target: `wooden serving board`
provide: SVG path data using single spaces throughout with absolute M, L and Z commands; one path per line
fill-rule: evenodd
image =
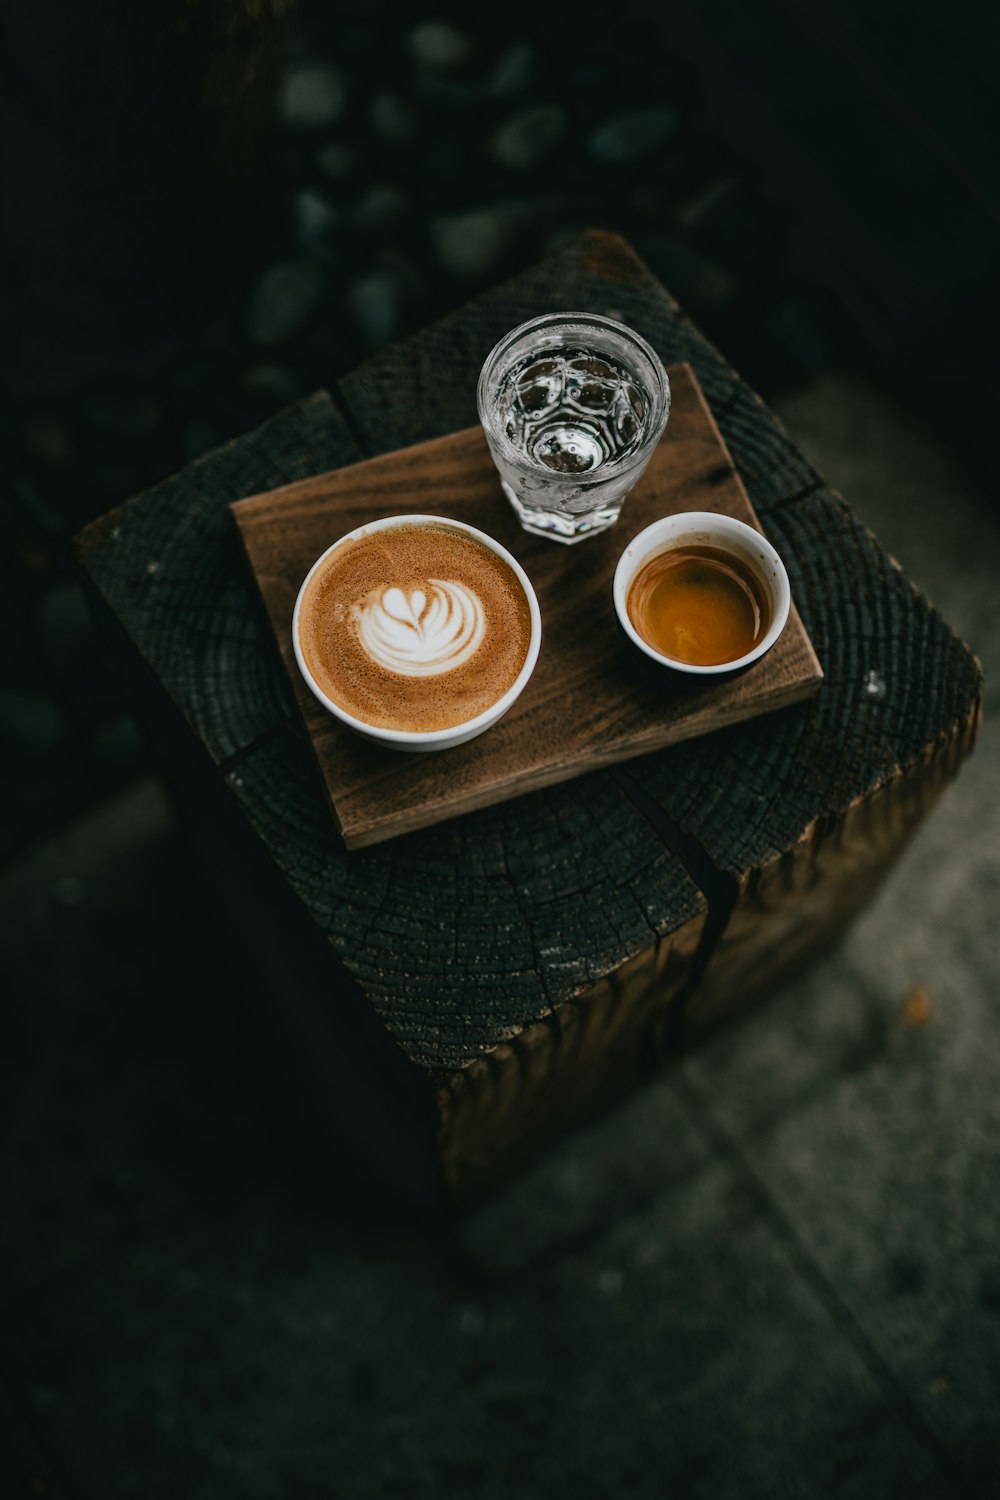
M 569 547 L 524 533 L 509 507 L 479 426 L 238 501 L 232 508 L 345 843 L 349 849 L 367 845 L 798 702 L 817 691 L 823 672 L 794 604 L 785 631 L 770 653 L 740 677 L 707 685 L 679 679 L 676 687 L 648 683 L 636 669 L 614 615 L 610 589 L 618 557 L 631 538 L 659 516 L 685 510 L 718 510 L 759 525 L 691 367 L 671 366 L 672 410 L 665 434 L 636 489 L 627 497 L 620 521 L 608 531 Z M 291 619 L 299 585 L 315 558 L 340 536 L 367 521 L 389 514 L 421 512 L 464 520 L 491 534 L 518 558 L 536 589 L 542 614 L 542 645 L 535 672 L 520 698 L 497 725 L 464 745 L 436 753 L 415 754 L 385 749 L 359 739 L 322 708 L 302 682 L 291 647 Z

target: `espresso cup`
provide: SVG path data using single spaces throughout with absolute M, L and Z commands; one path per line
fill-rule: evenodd
M 631 540 L 619 559 L 613 581 L 613 604 L 622 630 L 643 661 L 656 669 L 698 677 L 721 677 L 743 671 L 766 654 L 783 633 L 792 600 L 786 567 L 769 541 L 752 526 L 727 515 L 710 512 L 684 512 L 660 518 Z M 669 579 L 680 563 L 688 568 L 687 583 L 678 586 L 671 606 Z M 721 653 L 721 660 L 697 660 L 699 645 L 711 643 L 702 654 Z M 723 616 L 739 617 L 735 626 L 726 627 Z M 685 623 L 683 608 L 691 608 L 691 620 Z M 650 602 L 663 604 L 658 613 Z M 727 633 L 732 645 L 726 649 Z M 655 590 L 663 591 L 656 601 Z
M 308 688 L 325 709 L 362 738 L 404 751 L 419 752 L 450 748 L 476 737 L 497 722 L 518 698 L 534 670 L 541 642 L 541 617 L 533 586 L 517 560 L 491 536 L 466 523 L 429 514 L 387 516 L 362 525 L 338 539 L 317 558 L 301 584 L 293 613 L 292 641 L 296 662 Z

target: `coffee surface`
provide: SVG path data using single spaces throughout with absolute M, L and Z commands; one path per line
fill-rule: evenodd
M 316 572 L 303 599 L 299 617 L 299 642 L 309 670 L 324 693 L 348 713 L 374 727 L 426 732 L 461 724 L 489 708 L 512 686 L 526 660 L 532 621 L 523 588 L 508 564 L 475 539 L 441 524 L 392 527 L 341 544 Z
M 769 608 L 765 590 L 751 567 L 735 554 L 705 545 L 683 544 L 654 556 L 640 567 L 630 587 L 626 603 L 630 620 L 641 637 L 659 653 L 690 665 L 719 665 L 736 660 L 753 650 L 769 629 Z

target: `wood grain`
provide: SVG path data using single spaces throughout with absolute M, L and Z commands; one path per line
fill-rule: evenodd
M 617 626 L 611 602 L 611 581 L 620 551 L 630 538 L 656 518 L 683 510 L 720 510 L 756 525 L 756 517 L 689 365 L 670 369 L 673 403 L 668 430 L 615 528 L 570 548 L 524 533 L 504 498 L 480 428 L 473 428 L 235 503 L 233 509 L 346 847 L 357 848 L 610 765 L 797 702 L 817 691 L 823 674 L 796 609 L 779 641 L 767 656 L 738 678 L 702 685 L 678 678 L 676 685 L 648 682 Z M 415 756 L 362 743 L 320 706 L 302 682 L 291 648 L 291 619 L 298 587 L 314 558 L 336 537 L 380 515 L 422 512 L 466 520 L 499 539 L 521 561 L 539 596 L 543 625 L 543 647 L 531 683 L 501 722 L 477 740 L 438 755 Z
M 795 845 L 741 878 L 737 901 L 687 1012 L 692 1035 L 711 1028 L 740 1007 L 753 1003 L 823 952 L 842 933 L 852 917 L 869 903 L 883 878 L 970 753 L 980 727 L 978 712 L 964 725 L 927 747 L 917 764 L 893 775 L 882 786 L 851 804 L 841 815 L 816 820 Z
M 637 1071 L 651 1073 L 662 1061 L 659 1038 L 666 1033 L 669 1007 L 678 1005 L 691 978 L 692 965 L 703 930 L 700 914 L 669 937 L 659 940 L 543 1020 L 527 1026 L 489 1055 L 450 1077 L 437 1091 L 439 1157 L 448 1189 L 456 1200 L 469 1201 L 495 1182 L 499 1170 L 506 1174 L 530 1158 L 536 1144 L 614 1103 L 633 1088 Z
M 456 1194 L 544 1145 L 558 1125 L 607 1099 L 609 1087 L 648 1076 L 678 1040 L 680 1015 L 705 1024 L 768 990 L 834 932 L 871 891 L 914 823 L 970 753 L 983 696 L 980 664 L 842 498 L 832 490 L 754 393 L 621 238 L 594 231 L 404 342 L 376 354 L 334 388 L 278 415 L 87 529 L 79 548 L 84 570 L 117 630 L 115 649 L 187 812 L 203 834 L 209 866 L 276 997 L 276 1013 L 299 1032 L 314 1096 L 339 1099 L 343 1077 L 365 1080 L 336 1123 L 357 1160 L 377 1158 L 388 1191 L 408 1175 L 414 1197 L 431 1194 L 413 1151 L 435 1159 Z M 620 318 L 646 336 L 668 366 L 690 363 L 761 525 L 786 561 L 798 610 L 825 674 L 822 689 L 805 701 L 369 847 L 348 852 L 338 834 L 228 506 L 234 501 L 474 425 L 476 373 L 496 339 L 521 320 L 567 305 Z M 583 565 L 594 540 L 573 551 L 544 544 L 563 565 Z

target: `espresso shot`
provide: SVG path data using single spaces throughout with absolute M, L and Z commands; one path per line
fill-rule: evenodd
M 633 581 L 627 597 L 628 615 L 639 634 L 657 651 L 683 662 L 704 666 L 731 662 L 751 652 L 765 635 L 770 622 L 770 605 L 758 577 L 738 556 L 707 545 L 678 546 L 655 556 L 644 564 Z
M 769 651 L 785 628 L 791 606 L 790 584 L 783 560 L 760 531 L 733 516 L 718 512 L 688 512 L 666 514 L 634 537 L 618 560 L 612 588 L 614 607 L 620 627 L 646 668 L 676 682 L 678 674 L 723 676 L 744 671 Z

